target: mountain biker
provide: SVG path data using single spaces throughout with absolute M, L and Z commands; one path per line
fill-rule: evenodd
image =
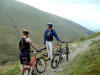
M 45 30 L 44 37 L 44 45 L 46 45 L 47 49 L 48 57 L 48 61 L 49 59 L 52 60 L 52 55 L 53 43 L 53 35 L 55 37 L 57 41 L 61 42 L 61 41 L 58 36 L 55 30 L 52 28 L 53 24 L 51 23 L 46 24 L 48 25 L 48 29 Z
M 29 36 L 29 32 L 26 30 L 21 31 L 23 32 L 23 39 L 22 37 L 19 43 L 20 55 L 20 59 L 21 67 L 20 65 L 21 74 L 24 69 L 24 65 L 27 65 L 27 68 L 30 68 L 30 66 L 24 62 L 28 61 L 26 62 L 29 63 L 31 59 L 30 58 L 30 52 L 29 54 L 30 48 L 30 44 L 35 50 L 39 50 L 38 49 L 35 44 L 28 36 Z M 28 60 L 23 59 L 26 58 Z

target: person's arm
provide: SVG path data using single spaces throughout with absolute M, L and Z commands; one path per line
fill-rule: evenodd
M 57 41 L 61 42 L 61 41 L 58 36 L 55 30 L 53 30 L 54 37 L 55 37 Z
M 45 30 L 44 37 L 44 46 L 46 43 L 46 32 Z
M 36 45 L 33 41 L 30 41 L 31 46 L 36 50 L 39 50 Z
M 38 49 L 35 43 L 29 38 L 28 39 L 27 37 L 26 42 L 29 42 L 32 47 L 36 50 L 38 50 Z

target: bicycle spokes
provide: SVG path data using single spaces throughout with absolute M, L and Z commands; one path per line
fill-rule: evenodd
M 23 72 L 22 71 L 22 75 L 30 75 L 30 72 L 28 68 L 25 68 Z
M 39 58 L 38 60 L 38 65 L 42 65 L 41 61 L 40 60 Z
M 41 57 L 42 58 L 37 59 L 36 64 L 36 68 L 39 73 L 41 73 L 45 71 L 46 65 L 46 60 L 45 59 Z
M 37 75 L 37 73 L 36 69 L 33 69 L 31 73 L 31 75 Z
M 24 74 L 24 75 L 28 75 L 29 74 L 27 70 Z

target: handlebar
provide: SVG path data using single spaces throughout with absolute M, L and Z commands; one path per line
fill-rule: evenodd
M 48 49 L 46 47 L 39 50 L 43 50 Z
M 62 46 L 64 43 L 67 45 L 68 43 L 72 43 L 74 41 L 69 41 L 67 42 L 62 42 L 58 43 L 58 46 Z
M 65 41 L 67 42 L 60 42 L 63 43 L 72 43 L 74 41 L 68 41 L 70 42 Z
M 42 48 L 42 49 L 34 51 L 28 51 L 31 52 L 42 52 L 40 51 L 44 50 L 48 48 Z

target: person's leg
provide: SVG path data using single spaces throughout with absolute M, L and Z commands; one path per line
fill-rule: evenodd
M 21 64 L 20 68 L 21 74 L 24 69 L 24 66 L 25 65 Z
M 49 46 L 50 52 L 50 58 L 52 61 L 52 53 L 53 49 L 52 51 L 53 47 L 53 42 L 49 42 Z
M 28 67 L 30 71 L 31 66 L 29 65 L 27 65 L 27 69 Z
M 24 69 L 23 59 L 22 58 L 24 57 L 20 56 L 20 64 L 21 62 L 20 69 L 21 74 Z
M 29 54 L 27 57 L 27 68 L 29 68 L 30 70 L 31 67 L 29 63 L 31 62 L 31 59 Z
M 47 52 L 48 54 L 48 58 L 50 58 L 50 52 L 49 47 L 49 43 L 50 42 L 46 41 Z

